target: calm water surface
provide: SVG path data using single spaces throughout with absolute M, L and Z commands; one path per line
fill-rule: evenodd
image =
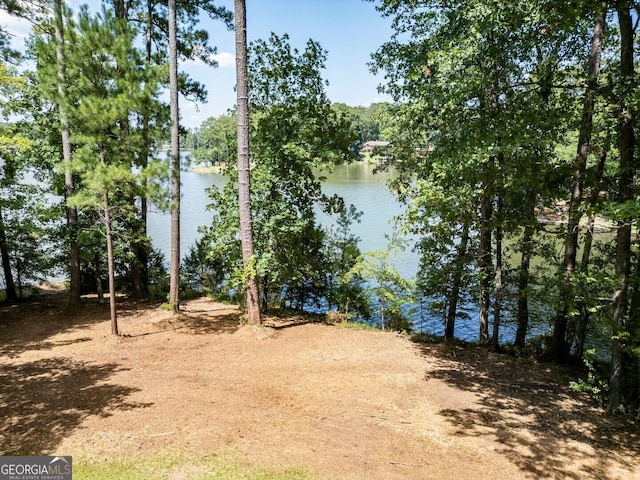
M 387 236 L 393 233 L 393 218 L 401 213 L 401 207 L 387 187 L 386 183 L 390 176 L 389 172 L 373 173 L 375 167 L 367 164 L 355 163 L 348 165 L 341 165 L 328 175 L 323 187 L 324 192 L 331 195 L 336 194 L 342 197 L 347 204 L 352 204 L 363 213 L 360 223 L 354 223 L 351 230 L 360 240 L 361 251 L 366 252 L 386 249 L 388 244 Z M 211 203 L 205 191 L 211 186 L 223 187 L 227 181 L 225 176 L 212 173 L 205 174 L 189 172 L 182 172 L 181 226 L 181 251 L 184 256 L 199 236 L 198 227 L 211 225 L 212 212 L 206 208 Z M 170 246 L 170 219 L 167 213 L 151 210 L 149 214 L 149 233 L 155 247 L 159 249 L 169 258 Z M 412 252 L 406 252 L 397 268 L 409 277 L 415 275 L 417 256 Z M 320 211 L 317 218 L 321 224 L 328 226 L 333 222 L 332 218 Z
M 352 231 L 360 240 L 360 248 L 363 253 L 386 249 L 394 229 L 394 218 L 402 213 L 402 208 L 388 188 L 387 181 L 393 173 L 385 172 L 374 173 L 374 166 L 360 162 L 347 165 L 339 165 L 328 175 L 323 187 L 324 193 L 341 195 L 347 204 L 353 204 L 362 214 L 361 221 L 352 225 Z M 211 203 L 205 191 L 210 186 L 222 187 L 226 182 L 226 177 L 214 173 L 202 174 L 184 171 L 182 177 L 181 228 L 181 250 L 183 257 L 199 237 L 198 227 L 210 225 L 213 213 L 206 207 Z M 168 214 L 156 211 L 149 211 L 149 234 L 153 241 L 154 247 L 160 249 L 168 260 L 170 252 L 170 220 Z M 414 319 L 415 329 L 443 335 L 442 320 L 429 315 L 424 307 L 417 306 L 417 313 Z M 419 256 L 411 250 L 411 243 L 406 251 L 393 260 L 399 272 L 406 278 L 413 278 L 417 271 Z M 456 336 L 470 340 L 477 338 L 477 317 L 464 322 L 460 321 L 456 326 Z M 318 218 L 320 223 L 327 226 L 332 224 L 332 218 L 320 211 Z

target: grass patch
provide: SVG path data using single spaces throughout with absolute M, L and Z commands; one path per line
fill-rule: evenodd
M 377 331 L 382 331 L 378 327 L 370 325 L 366 323 L 362 322 L 346 321 L 348 322 L 336 323 L 335 325 L 340 327 L 358 330 Z
M 306 470 L 299 468 L 284 468 L 278 471 L 250 468 L 228 458 L 217 455 L 209 455 L 198 458 L 192 458 L 167 454 L 150 457 L 130 458 L 120 460 L 100 462 L 79 462 L 73 464 L 73 475 L 75 480 L 166 480 L 170 479 L 191 480 L 203 480 L 207 479 L 226 480 L 309 480 L 313 478 Z

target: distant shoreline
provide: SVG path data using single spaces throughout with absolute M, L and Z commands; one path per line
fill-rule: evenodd
M 208 174 L 212 173 L 219 174 L 223 174 L 226 168 L 226 166 L 212 166 L 204 167 L 200 166 L 198 167 L 192 167 L 190 170 L 191 173 L 202 174 Z
M 193 167 L 189 170 L 191 173 L 202 174 L 208 174 L 212 173 L 219 174 L 224 174 L 227 167 L 218 165 L 219 166 L 207 166 L 205 167 L 201 166 Z M 353 164 L 369 165 L 374 167 L 379 166 L 374 162 L 366 160 L 356 160 L 348 163 Z

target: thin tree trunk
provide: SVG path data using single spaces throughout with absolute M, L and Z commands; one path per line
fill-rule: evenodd
M 587 223 L 585 239 L 582 256 L 580 264 L 580 271 L 584 274 L 588 274 L 595 228 L 595 214 L 593 210 L 598 198 L 599 192 L 602 186 L 602 180 L 604 173 L 604 169 L 610 146 L 610 137 L 607 137 L 599 159 L 597 170 L 597 174 L 590 198 L 591 210 Z M 590 317 L 590 310 L 582 301 L 580 307 L 580 317 L 576 331 L 576 354 L 577 358 L 582 358 L 584 354 L 584 346 L 586 338 L 587 328 Z
M 170 93 L 171 139 L 171 251 L 170 285 L 169 303 L 175 312 L 179 311 L 180 297 L 179 293 L 180 273 L 180 185 L 181 181 L 180 166 L 179 125 L 178 94 L 177 39 L 176 0 L 169 0 L 169 39 Z
M 115 268 L 111 211 L 110 206 L 109 195 L 106 190 L 103 195 L 104 209 L 104 219 L 106 231 L 108 270 L 109 293 L 110 307 L 111 333 L 117 336 L 120 334 L 118 326 L 116 303 L 115 274 Z M 105 152 L 101 146 L 100 152 L 101 164 L 106 165 Z
M 489 341 L 488 327 L 489 323 L 490 300 L 491 278 L 493 273 L 492 264 L 492 231 L 491 226 L 492 200 L 486 184 L 485 185 L 485 191 L 482 195 L 481 202 L 480 237 L 480 249 L 478 262 L 480 270 L 480 301 L 479 324 L 479 338 L 480 342 L 485 343 Z
M 64 34 L 63 5 L 62 0 L 55 0 L 54 5 L 55 22 L 54 22 L 56 50 L 57 74 L 57 88 L 59 99 L 58 107 L 64 167 L 65 189 L 65 198 L 67 202 L 74 192 L 74 185 L 71 167 L 71 150 L 70 133 L 67 112 L 66 62 L 64 51 Z M 69 257 L 70 290 L 69 301 L 72 306 L 80 303 L 81 296 L 80 261 L 80 249 L 77 239 L 78 212 L 76 208 L 67 206 L 66 211 L 70 248 Z
M 135 252 L 140 270 L 141 290 L 142 297 L 146 298 L 149 294 L 149 252 L 146 243 L 137 243 Z M 142 112 L 142 141 L 141 152 L 139 161 L 142 169 L 146 169 L 148 165 L 148 158 L 151 150 L 150 131 L 150 111 L 145 103 Z M 153 1 L 147 0 L 147 13 L 145 39 L 145 59 L 149 64 L 152 59 L 152 37 L 153 15 Z M 140 200 L 141 229 L 143 237 L 146 238 L 148 230 L 148 214 L 147 181 L 145 176 L 142 181 L 143 193 Z
M 640 352 L 640 260 L 637 248 L 640 243 L 640 233 L 636 231 L 634 242 L 635 245 L 633 259 L 634 264 L 632 268 L 633 273 L 631 277 L 632 281 L 630 285 L 631 294 L 630 309 L 628 313 L 629 317 L 627 322 L 628 342 L 627 354 L 634 355 L 637 360 L 628 362 L 628 366 L 625 375 L 627 378 L 631 379 L 630 383 L 632 388 L 628 393 L 630 398 L 635 399 L 635 405 L 640 405 L 640 374 L 640 365 L 637 359 L 637 353 L 628 353 L 631 351 Z M 640 420 L 640 406 L 637 413 L 636 421 Z
M 460 242 L 456 254 L 455 269 L 453 278 L 451 294 L 447 312 L 445 327 L 445 340 L 454 339 L 455 322 L 461 287 L 465 261 L 467 254 L 469 239 L 469 222 L 465 221 L 461 235 Z
M 552 355 L 555 362 L 565 362 L 567 354 L 566 336 L 569 312 L 573 299 L 573 276 L 576 266 L 576 258 L 578 246 L 578 226 L 582 214 L 580 208 L 582 200 L 583 182 L 583 176 L 586 169 L 593 127 L 593 113 L 595 101 L 598 93 L 598 81 L 605 26 L 605 5 L 601 4 L 596 16 L 588 61 L 588 84 L 585 94 L 577 151 L 577 155 L 573 175 L 573 182 L 569 207 L 563 266 L 563 278 L 560 289 L 561 305 L 556 315 L 554 325 L 552 345 Z
M 628 324 L 628 329 L 633 347 L 637 348 L 640 347 L 640 254 L 638 254 L 637 249 L 638 245 L 640 245 L 640 232 L 636 232 L 635 241 L 635 251 L 633 271 L 633 282 L 630 286 L 632 292 L 630 296 L 631 297 Z M 637 377 L 640 378 L 640 371 Z
M 97 296 L 99 304 L 104 302 L 104 293 L 102 283 L 102 275 L 100 255 L 97 251 L 94 256 L 94 263 L 96 286 Z
M 496 242 L 496 255 L 494 281 L 495 286 L 494 311 L 494 318 L 492 336 L 492 344 L 497 348 L 499 344 L 499 329 L 501 321 L 502 299 L 503 288 L 502 273 L 502 251 L 503 231 L 500 223 L 499 222 L 495 232 Z M 497 218 L 501 221 L 503 201 L 501 197 L 499 197 L 497 203 Z
M 238 158 L 238 190 L 241 240 L 245 283 L 246 281 L 246 298 L 248 321 L 249 325 L 256 325 L 261 323 L 259 300 L 258 279 L 255 271 L 250 180 L 248 91 L 248 62 L 246 28 L 246 5 L 245 0 L 235 0 L 235 26 L 237 93 L 237 114 L 238 136 L 237 146 Z
M 116 304 L 115 277 L 114 258 L 113 239 L 109 198 L 108 193 L 104 192 L 104 211 L 106 230 L 108 264 L 109 295 L 111 326 L 111 331 L 113 335 L 119 335 Z
M 535 232 L 536 222 L 535 210 L 536 194 L 534 190 L 528 192 L 526 205 L 528 217 L 523 234 L 521 250 L 521 259 L 519 271 L 518 286 L 517 328 L 514 345 L 520 347 L 524 347 L 528 328 L 529 318 L 529 295 L 528 295 L 530 276 L 530 263 L 533 252 L 533 236 Z
M 132 255 L 130 264 L 131 274 L 131 286 L 133 298 L 136 302 L 140 300 L 145 296 L 146 287 L 143 278 L 143 269 L 141 260 L 142 252 L 145 248 L 141 243 L 139 239 L 146 235 L 146 223 L 143 235 L 140 234 L 140 225 L 134 220 L 129 223 L 128 227 L 135 239 L 130 242 L 129 248 Z M 128 13 L 133 3 L 123 0 L 114 0 L 113 5 L 116 18 L 128 21 Z M 121 134 L 125 139 L 131 135 L 131 126 L 127 114 L 118 120 Z M 135 198 L 129 195 L 127 199 L 132 206 L 135 206 Z M 146 155 L 142 154 L 140 161 L 140 165 L 143 169 Z M 119 62 L 118 69 L 119 74 L 124 75 L 124 69 Z M 135 163 L 133 158 L 131 158 L 131 166 Z M 146 201 L 143 194 L 143 202 Z
M 634 41 L 632 21 L 628 2 L 618 2 L 617 9 L 620 28 L 620 68 L 622 88 L 622 95 L 620 109 L 620 141 L 619 188 L 619 202 L 624 203 L 634 199 L 633 189 L 635 136 L 634 129 L 634 113 L 631 105 L 634 71 Z M 631 254 L 631 243 L 632 223 L 630 218 L 623 218 L 618 221 L 616 240 L 616 262 L 615 267 L 616 289 L 613 296 L 612 342 L 612 356 L 609 401 L 609 411 L 617 412 L 624 409 L 624 402 L 622 394 L 623 378 L 623 347 L 619 336 L 626 330 L 626 322 Z
M 5 277 L 5 288 L 7 300 L 13 302 L 18 300 L 17 292 L 16 290 L 11 268 L 9 252 L 2 213 L 2 210 L 0 206 L 0 256 L 2 261 L 4 277 Z

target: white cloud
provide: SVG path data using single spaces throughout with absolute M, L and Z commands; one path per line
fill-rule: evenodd
M 235 57 L 233 53 L 227 52 L 222 52 L 211 56 L 212 59 L 218 62 L 219 68 L 235 67 Z M 188 66 L 201 67 L 205 67 L 209 68 L 201 59 L 195 58 L 197 59 L 189 59 L 181 63 L 181 65 Z
M 235 67 L 235 55 L 230 52 L 221 52 L 213 56 L 218 63 L 220 68 Z

